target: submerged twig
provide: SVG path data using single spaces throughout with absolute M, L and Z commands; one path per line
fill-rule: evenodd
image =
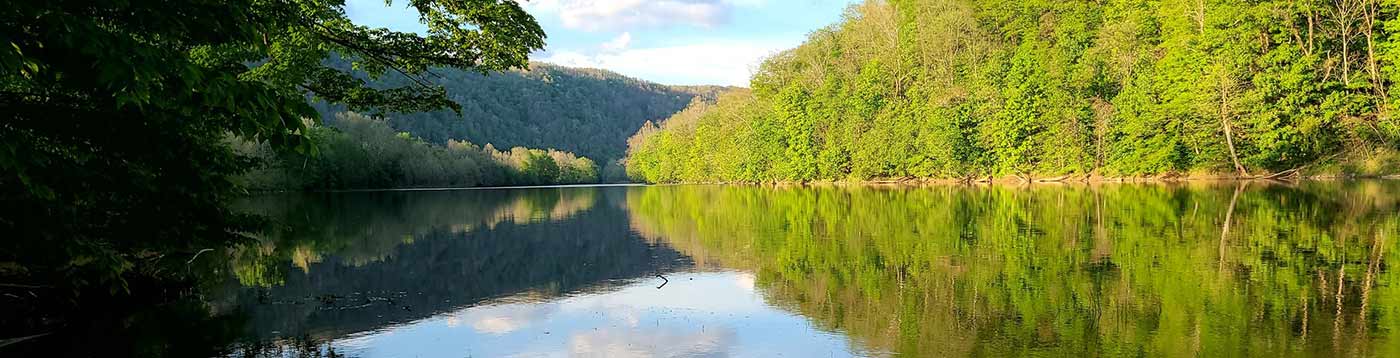
M 0 283 L 0 287 L 14 288 L 33 289 L 48 288 L 52 288 L 52 286 L 46 285 L 36 285 L 22 284 L 4 283 Z
M 200 250 L 187 261 L 187 266 L 190 265 L 202 254 L 209 251 L 213 251 L 213 249 L 206 248 Z
M 0 339 L 0 348 L 19 343 L 28 340 L 45 336 L 50 334 L 53 332 L 44 333 L 21 337 L 5 339 Z

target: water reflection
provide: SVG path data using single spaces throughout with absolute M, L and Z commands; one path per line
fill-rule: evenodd
M 781 354 L 800 357 L 844 355 L 851 351 L 842 337 L 812 329 L 801 316 L 766 306 L 763 297 L 748 284 L 748 274 L 732 272 L 678 273 L 667 278 L 672 281 L 661 289 L 656 289 L 658 279 L 637 281 L 617 289 L 550 299 L 538 297 L 512 298 L 460 310 L 393 329 L 339 340 L 331 345 L 350 355 L 441 357 L 445 356 L 516 357 L 593 356 L 604 357 L 685 357 L 774 356 Z
M 1296 186 L 1253 184 L 1128 185 L 1009 188 L 817 188 L 656 187 L 634 190 L 628 198 L 636 230 L 672 246 L 703 264 L 756 272 L 759 285 L 775 304 L 791 308 L 827 329 L 845 332 L 860 346 L 879 347 L 910 355 L 994 356 L 1013 355 L 1137 355 L 1272 356 L 1295 355 L 1400 356 L 1395 330 L 1400 327 L 1400 278 L 1386 263 L 1395 259 L 1395 239 L 1400 229 L 1400 189 L 1393 183 L 1307 183 Z
M 737 272 L 696 272 L 691 261 L 666 245 L 645 240 L 632 231 L 625 207 L 627 188 L 574 188 L 492 191 L 371 193 L 257 198 L 244 204 L 247 209 L 272 214 L 285 229 L 268 234 L 261 245 L 241 249 L 233 263 L 238 284 L 230 298 L 216 305 L 218 311 L 248 317 L 248 338 L 231 346 L 229 356 L 482 356 L 604 356 L 613 357 L 769 355 L 783 353 L 828 356 L 854 353 L 843 337 L 818 330 L 794 313 L 770 307 L 754 289 L 752 274 Z
M 309 272 L 310 264 L 321 262 L 326 255 L 334 255 L 340 265 L 359 266 L 391 258 L 399 246 L 422 238 L 445 237 L 473 232 L 489 232 L 502 223 L 520 225 L 561 221 L 594 207 L 599 193 L 596 189 L 541 188 L 537 189 L 428 192 L 384 192 L 329 194 L 282 194 L 250 198 L 238 204 L 239 209 L 267 216 L 274 220 L 274 230 L 263 234 L 261 244 L 242 248 L 236 255 L 235 272 L 242 285 L 266 287 L 280 285 L 286 273 L 282 271 L 289 261 L 303 272 Z M 626 230 L 615 226 L 598 229 Z
M 1400 182 L 1255 183 L 1001 187 L 821 187 L 671 186 L 286 195 L 251 198 L 240 207 L 272 216 L 279 225 L 258 243 L 231 251 L 202 303 L 156 309 L 91 332 L 121 332 L 35 340 L 19 355 L 90 356 L 95 348 L 137 356 L 335 357 L 774 356 L 1400 356 L 1400 274 L 1391 269 L 1400 230 Z
M 621 208 L 596 205 L 600 188 L 494 191 L 361 193 L 314 198 L 255 200 L 247 205 L 275 216 L 287 229 L 268 236 L 260 247 L 245 248 L 233 262 L 239 286 L 216 310 L 249 316 L 252 336 L 265 340 L 292 337 L 329 339 L 419 319 L 503 296 L 549 297 L 614 287 L 614 281 L 647 276 L 689 266 L 689 262 L 672 249 L 643 242 L 630 231 Z

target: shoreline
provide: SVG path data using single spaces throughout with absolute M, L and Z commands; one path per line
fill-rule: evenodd
M 860 180 L 856 181 L 837 180 L 752 182 L 723 182 L 709 181 L 695 182 L 649 183 L 645 182 L 512 186 L 454 187 L 424 187 L 357 189 L 251 191 L 245 194 L 251 196 L 296 193 L 310 194 L 333 193 L 416 192 L 534 189 L 550 189 L 611 187 L 693 185 L 720 185 L 786 187 L 874 186 L 1006 186 L 1055 185 L 1137 184 L 1153 184 L 1220 182 L 1262 182 L 1283 183 L 1305 181 L 1393 180 L 1400 180 L 1400 174 L 1337 175 L 1333 174 L 1299 175 L 1241 177 L 1233 175 L 1210 175 L 1123 177 L 1111 177 L 1091 175 L 1075 175 L 1039 178 L 1033 177 L 1027 178 L 1011 176 L 969 179 L 920 178 Z
M 406 192 L 429 191 L 457 191 L 480 190 L 527 189 L 577 188 L 582 187 L 618 187 L 652 185 L 647 183 L 596 183 L 594 184 L 566 184 L 544 185 L 504 186 L 451 187 L 414 187 L 392 188 L 352 189 L 301 190 L 249 190 L 246 195 L 257 195 L 299 193 L 313 194 L 318 193 L 355 193 L 378 192 Z
M 1140 184 L 1154 184 L 1220 182 L 1260 182 L 1283 183 L 1306 181 L 1394 180 L 1400 180 L 1400 174 L 1341 175 L 1334 174 L 1321 174 L 1317 175 L 1297 175 L 1240 177 L 1235 175 L 1205 175 L 1129 177 L 1109 177 L 1090 175 L 1079 175 L 1037 178 L 1033 177 L 1027 178 L 1011 176 L 969 179 L 920 178 L 862 180 L 857 181 L 825 180 L 804 182 L 786 181 L 764 182 L 698 182 L 652 183 L 643 185 L 733 185 L 779 187 L 865 186 L 989 186 L 993 185 L 1006 186 L 1052 185 Z

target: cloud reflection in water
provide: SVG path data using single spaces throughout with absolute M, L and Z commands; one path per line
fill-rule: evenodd
M 354 356 L 372 357 L 387 356 L 560 357 L 694 357 L 769 356 L 780 353 L 790 356 L 843 356 L 858 355 L 841 335 L 818 330 L 803 317 L 769 306 L 759 292 L 753 290 L 753 275 L 741 272 L 698 272 L 669 274 L 670 283 L 664 289 L 656 289 L 654 279 L 633 281 L 615 290 L 552 298 L 506 299 L 494 304 L 477 306 L 331 343 Z

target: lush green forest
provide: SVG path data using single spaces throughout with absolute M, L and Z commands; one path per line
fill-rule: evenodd
M 238 143 L 239 150 L 258 160 L 261 165 L 241 176 L 243 187 L 257 191 L 362 189 L 429 187 L 454 187 L 595 183 L 599 180 L 598 167 L 591 159 L 552 149 L 546 150 L 517 147 L 502 151 L 489 144 L 483 147 L 464 141 L 449 140 L 445 145 L 430 143 L 408 133 L 395 131 L 385 121 L 350 112 L 342 112 L 327 126 L 310 127 L 309 135 L 315 150 L 305 153 L 277 151 L 267 145 L 244 141 Z
M 453 140 L 504 147 L 552 148 L 575 153 L 605 164 L 621 159 L 625 154 L 627 138 L 647 121 L 659 121 L 683 109 L 696 98 L 713 100 L 717 93 L 727 88 L 712 86 L 667 86 L 623 76 L 606 70 L 563 67 L 534 61 L 527 69 L 485 74 L 447 68 L 432 69 L 427 81 L 445 89 L 448 97 L 460 106 L 460 111 L 446 110 L 386 114 L 391 126 L 398 131 L 404 131 L 430 142 L 444 145 Z M 378 85 L 401 86 L 411 83 L 406 77 L 389 74 L 373 83 Z M 345 107 L 318 104 L 324 120 L 332 123 Z M 330 65 L 350 69 L 346 63 L 334 61 Z M 616 168 L 617 178 L 622 176 L 621 168 Z
M 1389 88 L 1400 79 L 1400 3 L 1387 0 L 1302 0 L 1250 1 L 1228 0 L 1110 0 L 1106 1 L 1020 0 L 871 0 L 849 8 L 842 22 L 812 33 L 804 45 L 769 58 L 751 79 L 751 91 L 733 91 L 713 102 L 692 107 L 656 127 L 643 127 L 631 140 L 626 170 L 635 178 L 651 182 L 714 181 L 749 182 L 1029 176 L 1092 175 L 1115 176 L 1221 174 L 1249 176 L 1301 168 L 1310 173 L 1396 173 L 1400 120 L 1391 114 L 1400 100 Z

